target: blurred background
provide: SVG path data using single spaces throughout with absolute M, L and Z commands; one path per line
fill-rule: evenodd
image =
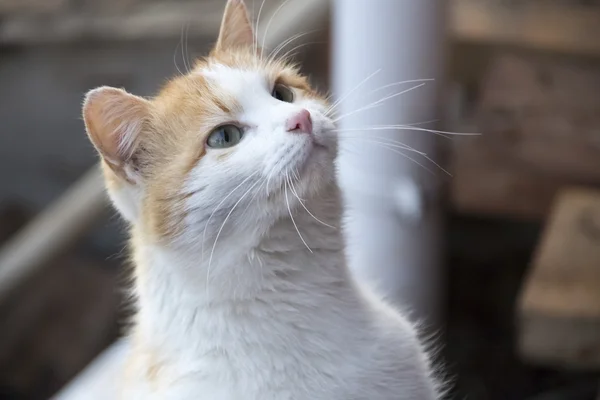
M 427 127 L 460 132 L 480 132 L 482 136 L 453 136 L 435 141 L 436 156 L 453 177 L 434 167 L 437 198 L 433 205 L 440 215 L 439 268 L 444 271 L 437 286 L 439 359 L 454 385 L 452 399 L 594 400 L 598 398 L 600 355 L 600 192 L 594 191 L 600 184 L 600 0 L 438 0 L 443 17 L 440 36 L 446 56 L 440 62 L 438 123 Z M 225 0 L 0 0 L 0 400 L 48 399 L 66 385 L 120 336 L 127 321 L 125 227 L 106 203 L 95 165 L 97 158 L 86 137 L 79 111 L 85 91 L 100 85 L 120 86 L 138 95 L 152 95 L 166 78 L 188 68 L 194 57 L 204 54 L 215 40 Z M 341 64 L 332 59 L 341 29 L 333 30 L 327 0 L 266 0 L 259 29 L 276 13 L 268 43 L 276 45 L 308 26 L 314 32 L 288 45 L 316 86 L 329 91 Z M 371 4 L 390 2 L 416 5 L 420 0 L 374 0 Z M 261 1 L 246 0 L 256 19 Z M 310 15 L 310 21 L 298 21 L 298 15 Z M 407 76 L 401 79 L 427 78 L 431 76 Z M 346 4 L 359 0 L 336 0 Z M 342 12 L 339 3 L 332 12 Z

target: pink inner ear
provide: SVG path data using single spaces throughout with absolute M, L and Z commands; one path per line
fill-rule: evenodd
M 119 166 L 128 162 L 134 150 L 138 137 L 148 113 L 148 102 L 141 98 L 131 95 L 120 89 L 105 87 L 90 91 L 87 96 L 83 108 L 83 114 L 86 127 L 90 139 L 99 152 L 108 163 L 114 166 Z

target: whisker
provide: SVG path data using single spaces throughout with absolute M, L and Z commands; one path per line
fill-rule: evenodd
M 177 61 L 177 55 L 180 47 L 182 47 L 184 27 L 186 25 L 182 25 L 181 32 L 180 40 L 177 45 L 174 52 L 173 57 L 173 61 L 176 68 L 179 74 L 183 76 L 184 74 L 179 67 Z
M 432 133 L 449 139 L 451 138 L 445 135 L 464 136 L 480 136 L 480 133 L 476 133 L 454 132 L 437 130 L 417 127 L 413 125 L 383 125 L 379 126 L 375 126 L 363 128 L 356 128 L 340 129 L 332 130 L 332 132 L 341 132 L 360 131 L 362 132 L 371 130 L 372 131 L 400 130 L 426 132 Z
M 206 239 L 206 235 L 207 229 L 213 217 L 216 212 L 227 199 L 236 191 L 249 180 L 257 174 L 259 173 L 256 171 L 250 175 L 246 178 L 239 184 L 235 188 L 230 191 L 230 193 L 221 200 L 214 209 L 210 215 L 207 221 L 203 232 L 202 243 L 202 260 L 204 260 L 204 247 Z
M 398 128 L 394 128 L 376 129 L 374 128 L 380 128 L 378 127 L 371 127 L 362 129 L 356 128 L 358 129 L 347 128 L 349 129 L 334 130 L 331 132 L 337 132 L 339 133 L 346 132 L 361 131 L 359 132 L 376 131 L 398 130 L 412 130 L 407 126 L 406 128 L 402 129 Z M 443 138 L 451 140 L 452 138 L 451 136 L 445 135 L 441 133 L 433 133 L 437 136 L 443 137 Z
M 416 153 L 420 155 L 425 155 L 427 154 L 414 148 L 399 141 L 394 140 L 389 138 L 377 137 L 374 138 L 370 137 L 366 137 L 350 136 L 344 135 L 343 138 L 362 140 L 366 142 L 373 142 L 382 144 L 386 144 L 393 145 L 396 147 L 402 148 L 409 151 Z M 373 140 L 375 139 L 379 139 L 383 141 Z
M 272 177 L 274 173 L 274 169 L 272 169 L 269 173 L 267 177 L 266 185 L 266 189 L 267 197 L 269 194 L 269 184 Z
M 274 48 L 269 54 L 267 57 L 267 61 L 268 60 L 276 59 L 275 58 L 278 53 L 282 49 L 290 43 L 299 38 L 309 33 L 307 32 L 303 32 L 291 36 L 291 37 L 285 40 Z
M 331 225 L 324 222 L 318 218 L 314 215 L 312 213 L 305 205 L 303 201 L 299 196 L 294 186 L 292 181 L 290 179 L 290 188 L 292 192 L 292 193 L 298 200 L 301 205 L 308 214 L 319 223 L 323 225 L 332 229 L 337 230 L 337 228 Z
M 300 33 L 294 35 L 280 44 L 272 51 L 271 52 L 267 58 L 267 60 L 274 60 L 281 51 L 288 45 L 296 40 L 300 39 L 300 38 L 322 30 L 323 29 L 315 29 L 317 30 L 313 30 Z M 296 49 L 295 47 L 294 50 Z
M 206 284 L 206 290 L 208 294 L 209 277 L 211 265 L 214 253 L 218 240 L 223 229 L 226 223 L 233 212 L 240 203 L 260 181 L 257 181 L 249 187 L 246 191 L 234 205 L 229 212 L 225 218 L 221 226 L 218 231 L 214 242 L 211 251 L 210 255 L 207 269 Z
M 374 72 L 369 75 L 358 84 L 351 90 L 344 95 L 336 101 L 325 111 L 325 115 L 329 115 L 332 111 L 334 111 L 336 107 L 348 98 L 357 90 L 368 81 L 377 74 L 383 70 L 380 68 Z
M 284 189 L 285 193 L 285 197 L 288 210 L 291 220 L 301 240 L 308 250 L 312 253 L 313 253 L 313 251 L 308 245 L 302 236 L 294 219 L 292 214 L 290 205 L 287 193 L 287 190 L 289 178 L 288 174 L 286 172 L 286 179 Z
M 266 0 L 262 0 L 259 10 L 256 23 L 256 24 L 257 29 L 260 25 L 260 20 L 263 8 Z M 258 35 L 254 35 L 255 47 L 254 45 L 255 51 L 255 53 L 258 53 Z
M 386 127 L 390 127 L 394 129 L 402 130 L 406 130 L 421 131 L 438 134 L 445 135 L 468 136 L 480 136 L 482 133 L 472 132 L 456 132 L 437 130 L 405 125 L 390 125 Z
M 290 0 L 285 0 L 276 10 L 271 17 L 269 21 L 266 26 L 265 31 L 263 34 L 263 38 L 261 48 L 261 54 L 260 58 L 263 59 L 264 57 L 264 49 L 267 36 L 270 26 L 274 19 L 280 11 Z
M 388 147 L 384 145 L 381 145 L 381 147 L 400 155 L 411 161 L 417 165 L 421 167 L 431 174 L 435 176 L 435 172 L 429 168 L 413 158 L 410 157 L 399 150 Z M 438 166 L 442 171 L 451 176 L 446 170 Z
M 433 123 L 439 122 L 439 119 L 431 119 L 433 120 L 428 120 L 420 122 L 410 123 L 403 124 L 401 125 L 408 126 L 412 126 L 425 125 Z
M 323 41 L 319 41 L 317 42 L 309 42 L 301 44 L 293 48 L 288 51 L 282 56 L 281 57 L 282 59 L 286 59 L 290 56 L 290 59 L 298 53 L 291 53 L 302 48 L 303 47 L 311 45 L 320 44 L 324 44 L 328 43 Z
M 184 69 L 185 67 L 187 73 L 191 72 L 191 63 L 189 59 L 189 51 L 188 44 L 189 30 L 190 24 L 191 23 L 187 22 L 184 33 L 184 46 L 182 49 L 182 55 L 184 62 Z
M 420 79 L 406 80 L 393 83 L 382 86 L 371 91 L 371 93 L 375 93 L 385 89 L 388 88 L 397 86 L 409 83 L 426 82 L 434 81 L 436 79 L 430 78 L 426 78 L 424 79 Z
M 417 89 L 425 85 L 426 83 L 421 84 L 417 85 L 410 88 L 394 94 L 385 97 L 366 106 L 362 107 L 358 109 L 341 116 L 334 120 L 334 122 L 338 122 L 343 119 L 347 117 L 368 109 L 373 108 L 389 100 L 409 92 Z
M 428 172 L 435 175 L 435 172 L 418 161 L 397 149 L 399 148 L 403 150 L 412 151 L 411 149 L 408 149 L 401 146 L 385 143 L 378 143 L 373 141 L 372 143 L 390 151 L 391 151 L 404 157 L 425 169 Z M 429 162 L 436 166 L 440 170 L 450 177 L 454 176 L 425 153 L 414 150 L 418 155 L 424 158 Z M 349 149 L 344 149 L 345 152 Z

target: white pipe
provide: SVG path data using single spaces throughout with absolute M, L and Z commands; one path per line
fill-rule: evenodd
M 439 104 L 444 68 L 445 2 L 438 0 L 333 0 L 333 65 L 332 78 L 334 95 L 341 100 L 337 114 L 342 117 L 388 94 L 398 93 L 422 83 L 426 85 L 384 102 L 377 107 L 343 117 L 338 128 L 352 130 L 341 133 L 340 166 L 340 181 L 349 209 L 347 231 L 351 267 L 360 278 L 373 282 L 389 299 L 431 323 L 436 323 L 439 317 L 442 283 L 442 271 L 440 267 L 440 215 L 437 192 L 442 171 L 422 156 L 410 151 L 386 148 L 380 143 L 395 139 L 434 156 L 435 135 L 421 131 L 354 131 L 358 128 L 375 126 L 418 123 L 439 118 Z M 435 81 L 406 83 L 375 90 L 382 86 L 401 81 L 434 77 Z M 393 151 L 400 151 L 432 170 L 432 175 L 423 167 Z M 388 138 L 375 145 L 372 141 L 375 136 Z

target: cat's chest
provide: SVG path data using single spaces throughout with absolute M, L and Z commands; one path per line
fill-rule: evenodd
M 177 352 L 166 352 L 168 358 L 157 357 L 153 360 L 139 360 L 137 378 L 131 382 L 138 392 L 143 392 L 144 396 L 131 395 L 128 399 L 183 399 L 238 400 L 335 399 L 339 392 L 345 390 L 354 377 L 360 375 L 358 368 L 366 363 L 360 361 L 362 352 L 357 333 L 360 329 L 350 329 L 345 313 L 330 314 L 328 323 L 318 310 L 299 312 L 282 301 L 279 307 L 262 308 L 257 305 L 250 309 L 245 306 L 243 310 L 227 310 L 228 324 L 219 323 L 226 315 L 212 315 L 212 319 L 205 319 L 201 312 L 197 315 L 194 341 L 181 337 Z
M 139 374 L 137 378 L 128 382 L 125 398 L 133 400 L 141 399 L 148 400 L 161 399 L 200 400 L 204 399 L 217 400 L 280 400 L 325 398 L 335 400 L 344 386 L 342 380 L 344 367 L 327 359 L 327 355 L 299 355 L 292 352 L 277 352 L 256 348 L 242 351 L 238 349 L 235 357 L 224 352 L 204 357 L 188 364 L 180 364 L 162 365 L 160 375 L 150 376 L 146 373 Z

